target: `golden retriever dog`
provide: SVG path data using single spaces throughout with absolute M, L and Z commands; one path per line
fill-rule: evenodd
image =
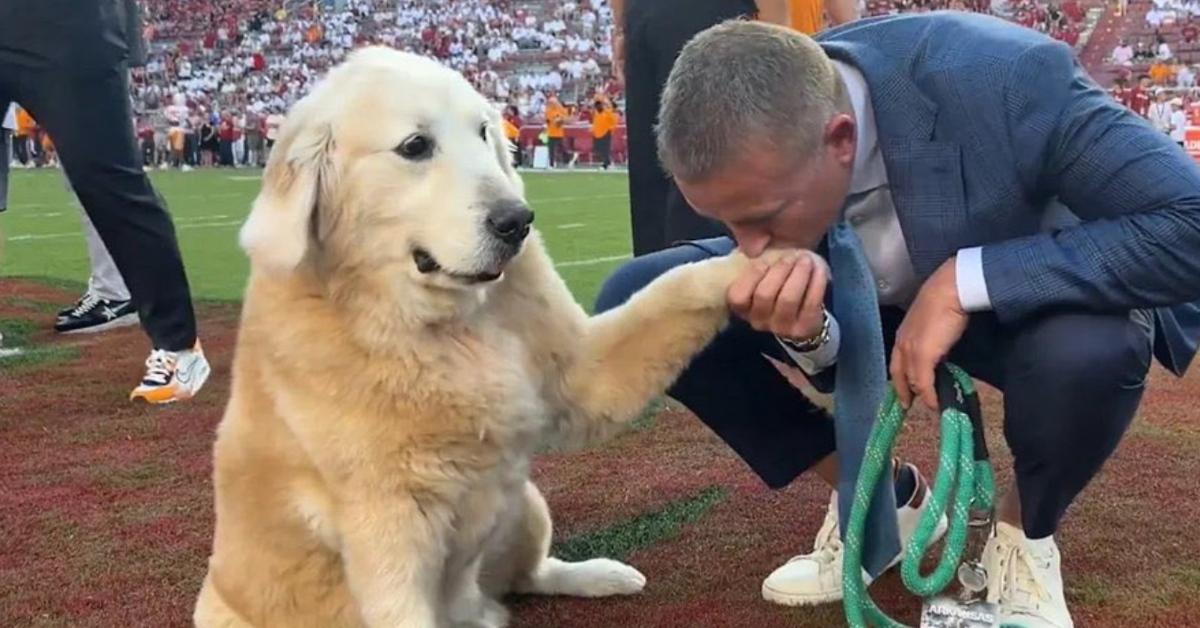
M 498 600 L 510 592 L 599 596 L 637 593 L 646 581 L 634 568 L 606 558 L 568 564 L 549 556 L 551 522 L 546 503 L 529 479 L 531 456 L 545 446 L 583 446 L 614 434 L 663 391 L 727 321 L 726 288 L 751 263 L 739 253 L 674 269 L 617 309 L 589 318 L 557 275 L 536 230 L 495 109 L 457 73 L 425 58 L 382 48 L 366 48 L 330 72 L 287 116 L 239 242 L 252 260 L 232 371 L 232 391 L 214 443 L 215 532 L 211 557 L 193 617 L 201 627 L 288 627 L 492 628 L 507 625 L 507 613 Z

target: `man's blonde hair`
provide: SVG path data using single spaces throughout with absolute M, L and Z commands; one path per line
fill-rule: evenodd
M 671 176 L 688 181 L 702 180 L 752 150 L 772 150 L 802 162 L 813 156 L 821 145 L 826 124 L 836 113 L 850 110 L 844 87 L 830 59 L 812 38 L 785 27 L 755 21 L 733 20 L 714 26 L 696 35 L 684 46 L 669 76 L 662 97 L 656 130 L 659 159 Z

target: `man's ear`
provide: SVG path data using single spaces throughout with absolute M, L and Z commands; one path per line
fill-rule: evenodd
M 253 204 L 249 217 L 240 230 L 239 243 L 255 265 L 277 272 L 287 272 L 297 267 L 307 252 L 318 205 L 328 196 L 333 182 L 331 154 L 333 147 L 332 131 L 328 125 L 308 122 L 303 106 L 297 106 L 291 113 L 281 129 L 279 139 L 273 148 L 263 176 L 263 185 Z

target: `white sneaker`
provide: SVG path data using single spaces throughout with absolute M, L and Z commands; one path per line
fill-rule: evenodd
M 145 363 L 147 370 L 140 385 L 131 392 L 130 399 L 141 399 L 152 404 L 164 404 L 192 398 L 202 388 L 210 373 L 210 367 L 205 357 L 198 339 L 193 349 L 175 352 L 158 349 L 153 350 Z
M 995 535 L 990 538 L 984 549 L 983 562 L 988 574 L 988 601 L 1000 605 L 1001 625 L 1025 628 L 1073 628 L 1073 622 L 1066 604 L 1061 573 L 1061 556 L 1052 537 L 1043 542 L 1031 543 L 1020 529 L 998 521 Z
M 831 496 L 824 521 L 815 539 L 813 553 L 794 557 L 763 580 L 762 595 L 767 601 L 789 606 L 808 606 L 840 601 L 842 597 L 843 544 L 840 538 L 836 490 Z M 928 504 L 929 491 L 926 482 L 913 466 L 917 487 L 910 502 L 899 507 L 897 513 L 901 551 L 889 565 L 888 570 L 901 562 L 905 548 L 914 535 L 921 516 Z M 948 529 L 948 520 L 943 513 L 931 542 L 939 540 Z M 864 583 L 869 585 L 873 580 L 864 569 Z

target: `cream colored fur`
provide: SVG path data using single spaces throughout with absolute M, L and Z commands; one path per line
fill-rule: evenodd
M 218 430 L 214 454 L 216 526 L 209 568 L 194 613 L 195 624 L 204 627 L 319 627 L 488 628 L 506 625 L 507 613 L 497 600 L 508 592 L 596 595 L 636 593 L 645 580 L 634 568 L 604 558 L 571 565 L 548 556 L 552 525 L 545 502 L 529 479 L 530 456 L 545 444 L 583 446 L 613 435 L 664 389 L 726 322 L 725 291 L 748 261 L 739 254 L 673 269 L 618 309 L 590 318 L 572 298 L 534 230 L 498 281 L 469 284 L 442 273 L 420 273 L 413 259 L 413 247 L 424 247 L 448 270 L 470 272 L 494 263 L 482 224 L 489 201 L 522 198 L 521 181 L 510 165 L 497 114 L 458 74 L 422 58 L 380 48 L 352 54 L 290 112 L 264 175 L 263 187 L 240 236 L 252 263 L 233 366 L 231 396 Z M 407 161 L 392 150 L 419 129 L 435 140 L 435 153 L 427 160 Z

